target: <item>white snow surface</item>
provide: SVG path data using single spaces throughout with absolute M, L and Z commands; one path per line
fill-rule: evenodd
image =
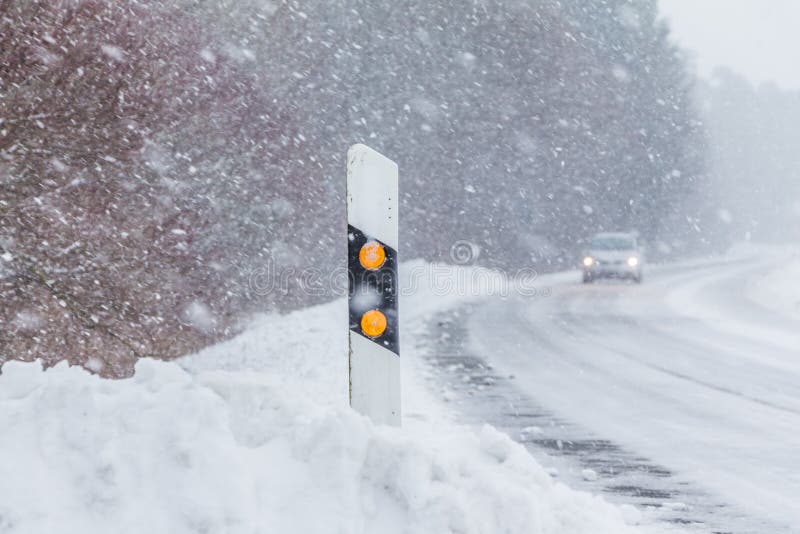
M 263 316 L 240 336 L 176 363 L 142 359 L 132 379 L 109 381 L 63 363 L 43 372 L 40 363 L 9 362 L 2 367 L 0 389 L 0 532 L 11 534 L 52 532 L 81 533 L 347 533 L 624 533 L 637 531 L 624 523 L 629 514 L 598 497 L 574 491 L 551 479 L 522 446 L 490 427 L 475 429 L 457 426 L 448 419 L 445 401 L 428 395 L 416 370 L 414 329 L 436 312 L 471 297 L 450 293 L 437 296 L 423 288 L 402 301 L 404 357 L 404 428 L 378 427 L 347 407 L 346 303 L 342 300 L 289 314 Z M 405 265 L 406 274 L 424 264 Z
M 747 296 L 757 303 L 767 308 L 794 318 L 800 318 L 800 252 L 795 252 L 793 257 L 780 266 L 769 271 L 755 281 L 749 289 Z

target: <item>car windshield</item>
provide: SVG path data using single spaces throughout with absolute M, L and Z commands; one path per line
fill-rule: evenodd
M 634 242 L 631 238 L 623 237 L 595 237 L 591 243 L 591 250 L 631 250 L 635 248 Z

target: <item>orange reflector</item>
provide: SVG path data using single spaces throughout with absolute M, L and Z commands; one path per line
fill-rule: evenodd
M 381 312 L 377 310 L 370 310 L 363 314 L 361 321 L 361 328 L 365 335 L 369 337 L 374 338 L 381 336 L 385 332 L 387 324 L 386 316 Z
M 359 261 L 363 267 L 369 270 L 377 270 L 382 266 L 386 258 L 385 248 L 380 244 L 374 241 L 370 241 L 363 245 L 359 252 Z

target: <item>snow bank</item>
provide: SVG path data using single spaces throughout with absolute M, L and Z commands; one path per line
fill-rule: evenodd
M 40 363 L 7 362 L 0 377 L 0 533 L 10 534 L 75 533 L 281 533 L 285 534 L 502 533 L 631 533 L 619 508 L 553 481 L 522 447 L 488 426 L 474 431 L 448 423 L 442 401 L 430 396 L 415 373 L 414 332 L 435 312 L 481 294 L 444 294 L 422 288 L 403 300 L 404 428 L 377 427 L 347 407 L 346 342 L 346 305 L 343 300 L 286 315 L 264 316 L 239 337 L 176 363 L 141 360 L 132 379 L 110 382 L 63 364 L 43 372 Z
M 89 533 L 375 533 L 502 533 L 626 533 L 620 511 L 600 500 L 553 483 L 522 447 L 487 426 L 477 434 L 451 429 L 425 433 L 374 426 L 351 410 L 325 407 L 315 399 L 286 386 L 280 378 L 254 373 L 208 372 L 192 375 L 173 363 L 144 360 L 137 364 L 135 378 L 112 383 L 63 364 L 44 372 L 37 363 L 7 362 L 0 377 L 0 450 L 5 461 L 0 464 L 0 531 L 14 534 L 52 532 Z
M 796 253 L 792 259 L 788 260 L 779 268 L 770 272 L 756 281 L 748 290 L 747 295 L 753 300 L 761 305 L 778 312 L 796 318 L 800 318 L 800 253 Z

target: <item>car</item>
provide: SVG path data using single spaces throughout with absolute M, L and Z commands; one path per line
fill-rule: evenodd
M 583 283 L 591 283 L 597 279 L 606 278 L 633 279 L 636 283 L 641 283 L 643 276 L 643 252 L 639 242 L 638 234 L 634 232 L 610 232 L 593 235 L 588 248 L 583 255 L 582 261 L 583 275 Z

